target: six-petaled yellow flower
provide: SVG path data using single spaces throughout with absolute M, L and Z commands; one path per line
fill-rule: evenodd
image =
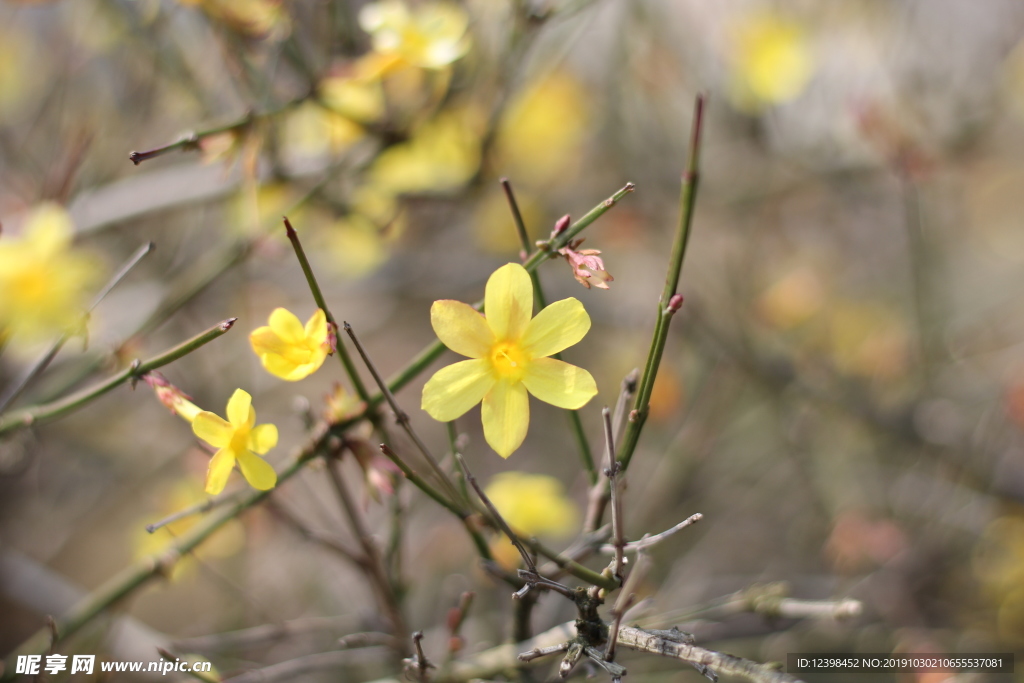
M 529 423 L 528 392 L 543 401 L 565 409 L 579 409 L 597 393 L 595 381 L 587 370 L 548 357 L 580 341 L 590 328 L 591 321 L 582 304 L 573 297 L 553 303 L 532 317 L 533 289 L 529 274 L 521 265 L 509 263 L 495 271 L 488 280 L 485 292 L 486 318 L 467 304 L 449 300 L 435 301 L 431 309 L 431 323 L 440 340 L 450 349 L 471 358 L 441 369 L 424 386 L 421 407 L 437 421 L 451 421 L 464 414 L 476 404 L 482 402 L 482 417 L 485 439 L 498 454 L 506 458 L 523 443 Z
M 254 351 L 267 371 L 283 380 L 294 381 L 301 380 L 318 370 L 331 350 L 330 335 L 324 311 L 319 308 L 304 326 L 294 314 L 283 308 L 277 308 L 271 313 L 268 326 L 259 327 L 250 334 L 250 342 Z
M 193 432 L 201 439 L 218 449 L 209 464 L 205 492 L 212 495 L 220 493 L 224 488 L 236 461 L 245 479 L 256 489 L 269 490 L 275 486 L 277 479 L 276 471 L 260 456 L 276 446 L 279 432 L 274 424 L 255 425 L 256 416 L 251 404 L 251 395 L 238 388 L 227 403 L 227 421 L 208 411 L 199 412 L 192 422 Z

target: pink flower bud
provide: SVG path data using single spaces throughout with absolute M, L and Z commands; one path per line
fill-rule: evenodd
M 668 306 L 668 312 L 674 313 L 678 311 L 681 307 L 684 301 L 683 295 L 677 293 L 672 296 L 669 301 Z
M 552 236 L 557 236 L 566 230 L 569 226 L 571 222 L 571 218 L 569 214 L 567 214 L 557 220 L 552 232 Z

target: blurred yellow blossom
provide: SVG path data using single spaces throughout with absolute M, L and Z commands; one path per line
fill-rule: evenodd
M 333 386 L 331 393 L 327 394 L 325 398 L 326 407 L 325 418 L 332 423 L 341 422 L 359 416 L 364 412 L 366 405 L 358 396 L 347 391 L 342 384 L 336 382 Z
M 486 318 L 467 304 L 450 300 L 435 301 L 431 309 L 431 323 L 440 340 L 451 350 L 471 358 L 438 370 L 423 388 L 422 408 L 436 420 L 448 422 L 457 418 L 482 401 L 482 420 L 486 442 L 505 459 L 523 443 L 529 424 L 528 392 L 541 400 L 565 409 L 578 410 L 597 394 L 596 382 L 587 370 L 547 357 L 581 341 L 591 326 L 590 318 L 582 304 L 573 297 L 549 305 L 532 318 L 533 286 L 528 272 L 521 265 L 510 263 L 496 270 L 488 280 L 485 291 Z
M 834 301 L 828 306 L 829 322 L 828 329 L 830 355 L 837 368 L 845 373 L 889 379 L 897 377 L 906 371 L 908 361 L 909 337 L 903 318 L 891 309 L 879 304 L 864 302 Z
M 191 515 L 170 523 L 151 533 L 145 529 L 145 523 L 151 523 L 158 518 L 163 518 L 206 501 L 202 486 L 193 478 L 184 478 L 157 494 L 158 505 L 154 513 L 147 517 L 144 524 L 132 525 L 135 532 L 135 557 L 140 558 L 154 555 L 161 552 L 178 537 L 186 533 L 203 518 L 199 515 Z M 243 524 L 237 519 L 231 519 L 213 534 L 208 541 L 202 544 L 193 551 L 199 559 L 230 557 L 239 552 L 244 544 L 245 536 Z M 184 558 L 172 568 L 171 579 L 179 578 L 188 566 L 188 558 Z
M 487 485 L 485 492 L 500 513 L 517 534 L 526 537 L 545 535 L 561 536 L 572 532 L 578 524 L 578 511 L 575 504 L 567 498 L 562 483 L 551 476 L 512 471 L 498 474 Z M 499 564 L 508 568 L 516 566 L 520 560 L 518 552 L 509 540 L 502 538 L 492 543 L 492 553 Z
M 473 219 L 471 223 L 475 240 L 479 247 L 488 253 L 505 256 L 520 251 L 522 247 L 505 194 L 499 188 L 492 188 L 476 206 Z M 545 212 L 537 197 L 528 190 L 521 190 L 517 183 L 515 195 L 529 238 L 538 240 L 542 235 L 541 226 L 545 219 Z
M 579 81 L 566 71 L 556 71 L 530 85 L 513 99 L 499 126 L 495 147 L 495 167 L 518 183 L 523 182 L 536 186 L 548 185 L 559 180 L 570 181 L 573 169 L 578 167 L 589 128 L 588 94 Z
M 355 120 L 314 102 L 306 102 L 288 114 L 284 122 L 283 145 L 286 153 L 292 157 L 305 158 L 339 154 L 349 148 L 364 137 L 366 131 Z
M 381 118 L 385 110 L 384 94 L 380 82 L 374 77 L 362 76 L 356 68 L 356 73 L 334 73 L 321 81 L 318 90 L 322 102 L 339 115 L 360 123 L 371 123 Z
M 445 111 L 418 127 L 409 141 L 393 146 L 382 152 L 370 170 L 371 181 L 380 189 L 396 193 L 447 192 L 461 187 L 476 174 L 481 161 L 480 138 L 480 120 L 474 111 L 464 110 L 459 112 Z
M 278 430 L 274 424 L 255 425 L 256 416 L 251 404 L 251 395 L 238 388 L 230 398 L 227 407 L 228 421 L 209 411 L 200 412 L 192 422 L 193 431 L 199 438 L 218 449 L 209 463 L 205 491 L 212 495 L 219 494 L 224 488 L 236 461 L 245 479 L 256 489 L 269 490 L 275 486 L 277 479 L 276 472 L 266 461 L 258 457 L 276 446 L 278 439 Z
M 466 34 L 469 22 L 467 14 L 457 4 L 446 2 L 428 2 L 418 3 L 411 10 L 403 0 L 385 0 L 365 5 L 360 11 L 359 20 L 361 27 L 371 35 L 375 52 L 392 60 L 395 65 L 406 64 L 422 68 L 435 69 L 445 67 L 460 58 L 467 52 L 470 43 Z
M 731 68 L 730 98 L 735 106 L 746 111 L 756 111 L 764 106 L 785 102 L 796 98 L 804 89 L 812 76 L 814 67 L 811 49 L 804 27 L 792 19 L 767 11 L 756 11 L 739 16 L 729 28 L 727 49 Z
M 574 531 L 578 520 L 578 512 L 574 503 L 566 497 L 564 486 L 559 480 L 551 476 L 512 471 L 497 474 L 485 488 L 485 493 L 514 531 L 526 537 L 544 534 L 562 535 Z
M 318 239 L 330 261 L 329 266 L 341 277 L 347 279 L 358 279 L 373 272 L 388 259 L 389 251 L 380 229 L 364 216 L 359 214 L 352 214 L 335 221 L 329 229 L 322 231 Z
M 179 4 L 198 6 L 210 17 L 225 24 L 235 30 L 253 37 L 282 37 L 287 34 L 289 27 L 287 12 L 283 9 L 281 0 L 178 0 Z
M 29 340 L 67 331 L 81 324 L 88 288 L 95 281 L 100 269 L 96 260 L 85 252 L 72 249 L 71 244 L 73 228 L 71 218 L 64 208 L 52 203 L 38 205 L 28 216 L 24 231 L 20 239 L 0 235 L 0 328 Z
M 781 329 L 789 329 L 797 326 L 821 310 L 825 302 L 824 288 L 814 269 L 808 266 L 800 266 L 786 273 L 774 283 L 757 299 L 756 306 L 759 316 L 771 326 Z
M 275 376 L 288 381 L 298 381 L 308 376 L 320 368 L 331 349 L 330 332 L 324 311 L 318 308 L 304 327 L 297 317 L 287 309 L 277 308 L 270 314 L 268 326 L 259 327 L 250 334 L 250 344 L 265 369 Z
M 1018 514 L 1008 514 L 993 520 L 981 536 L 973 554 L 972 563 L 973 571 L 981 586 L 984 596 L 996 606 L 998 635 L 1004 640 L 1019 643 L 1024 642 L 1024 519 Z

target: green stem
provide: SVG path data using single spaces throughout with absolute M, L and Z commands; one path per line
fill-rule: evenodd
M 623 469 L 627 468 L 634 452 L 649 410 L 649 402 L 667 339 L 671 317 L 678 308 L 671 303 L 675 296 L 690 234 L 699 178 L 699 156 L 701 141 L 704 99 L 700 94 L 696 100 L 691 132 L 690 147 L 687 167 L 683 175 L 680 202 L 680 220 L 673 245 L 664 288 L 659 302 L 654 335 L 636 397 L 618 453 L 618 459 L 622 464 Z
M 609 591 L 618 589 L 621 585 L 614 577 L 608 576 L 590 569 L 567 557 L 553 550 L 535 538 L 522 538 L 521 542 L 537 554 L 547 558 L 562 570 L 581 580 Z
M 129 155 L 129 159 L 137 166 L 143 162 L 176 151 L 190 151 L 198 149 L 203 138 L 223 133 L 240 131 L 251 126 L 254 122 L 275 117 L 304 102 L 309 99 L 308 95 L 291 100 L 280 106 L 262 113 L 248 113 L 243 117 L 233 122 L 184 135 L 177 141 L 143 152 L 132 151 Z
M 337 322 L 327 305 L 317 280 L 313 272 L 297 234 L 286 216 L 284 220 L 287 236 L 290 241 L 317 306 L 324 311 L 327 320 L 336 338 L 336 351 L 343 367 L 360 399 L 367 402 L 370 396 L 354 364 L 338 334 L 338 326 Z
M 590 446 L 578 412 L 574 410 L 568 410 L 567 413 L 572 431 L 578 447 L 581 459 L 589 477 L 591 485 L 597 482 L 598 476 Z M 523 259 L 531 251 L 531 247 L 527 231 L 510 182 L 505 177 L 500 181 L 506 196 L 521 243 Z M 532 270 L 530 275 L 533 286 L 536 307 L 538 311 L 542 310 L 548 305 L 536 270 Z M 557 353 L 552 356 L 557 360 L 561 360 L 561 353 Z
M 126 382 L 139 379 L 148 372 L 168 364 L 194 351 L 229 331 L 237 318 L 230 318 L 189 340 L 167 351 L 144 362 L 136 361 L 119 373 L 98 384 L 67 396 L 50 403 L 28 407 L 0 417 L 0 434 L 19 428 L 54 419 L 79 409 L 94 399 L 99 397 Z

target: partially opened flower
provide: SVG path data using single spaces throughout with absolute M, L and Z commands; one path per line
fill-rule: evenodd
M 250 334 L 250 341 L 254 351 L 267 371 L 283 380 L 296 381 L 305 378 L 317 370 L 331 351 L 330 333 L 324 311 L 319 308 L 304 326 L 294 314 L 283 308 L 277 308 L 270 314 L 269 325 L 258 328 Z
M 485 293 L 486 318 L 467 304 L 449 300 L 435 301 L 431 309 L 431 322 L 436 334 L 448 348 L 471 358 L 441 369 L 424 386 L 421 407 L 437 421 L 452 421 L 482 401 L 482 417 L 485 439 L 498 454 L 506 458 L 523 443 L 529 424 L 528 392 L 541 400 L 559 407 L 574 410 L 582 407 L 598 392 L 594 380 L 587 370 L 548 357 L 580 341 L 590 328 L 590 318 L 580 302 L 572 297 L 551 304 L 532 318 L 533 288 L 529 274 L 521 265 L 509 263 L 495 271 L 488 280 Z
M 267 462 L 258 456 L 264 454 L 277 445 L 278 431 L 274 424 L 255 425 L 256 416 L 251 404 L 251 396 L 243 390 L 237 389 L 228 401 L 226 421 L 212 412 L 204 411 L 195 416 L 192 422 L 193 431 L 199 438 L 218 449 L 209 464 L 205 492 L 214 496 L 222 491 L 236 462 L 246 480 L 256 489 L 268 490 L 274 487 L 277 481 L 276 472 Z
M 440 2 L 419 3 L 411 10 L 402 0 L 384 0 L 365 5 L 360 11 L 359 22 L 362 28 L 372 35 L 374 51 L 392 58 L 397 62 L 428 69 L 437 69 L 447 66 L 464 55 L 470 46 L 466 35 L 469 19 L 464 10 L 452 3 Z

